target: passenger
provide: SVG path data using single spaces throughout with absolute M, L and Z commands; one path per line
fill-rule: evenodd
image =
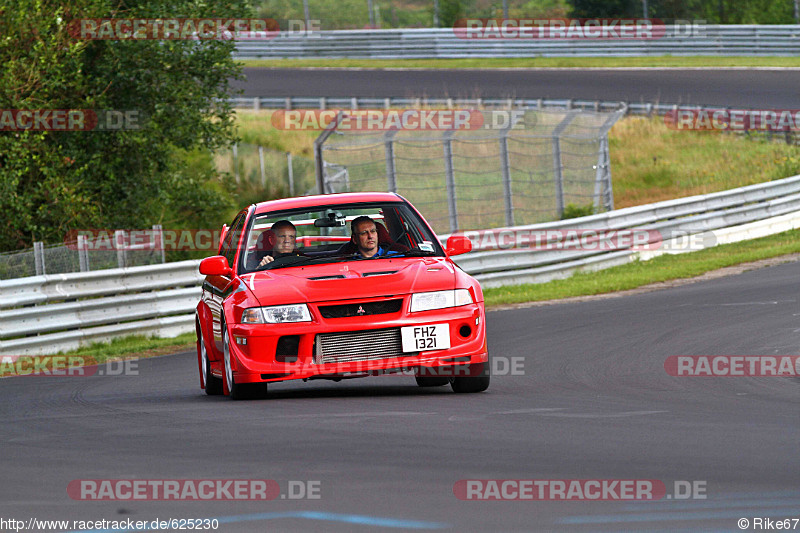
M 360 216 L 351 221 L 352 238 L 354 243 L 358 249 L 356 256 L 367 258 L 397 255 L 399 253 L 390 249 L 380 246 L 376 223 L 370 218 L 366 216 Z

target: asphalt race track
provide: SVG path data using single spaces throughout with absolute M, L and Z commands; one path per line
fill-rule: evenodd
M 573 99 L 715 105 L 730 107 L 770 109 L 793 109 L 797 107 L 800 83 L 800 69 L 776 70 L 736 69 L 687 70 L 675 69 L 612 69 L 606 70 L 554 69 L 474 70 L 467 69 L 437 70 L 407 70 L 289 69 L 245 68 L 246 80 L 232 82 L 232 87 L 243 90 L 243 97 L 321 97 L 430 97 L 497 98 L 501 97 Z
M 800 380 L 786 377 L 675 377 L 665 374 L 664 361 L 670 355 L 800 355 L 800 263 L 790 263 L 730 277 L 626 297 L 489 312 L 487 320 L 490 353 L 498 360 L 517 361 L 518 375 L 496 375 L 488 392 L 456 396 L 449 388 L 421 389 L 407 376 L 379 377 L 341 382 L 291 383 L 273 386 L 267 399 L 241 403 L 201 393 L 193 352 L 139 361 L 137 376 L 25 377 L 0 380 L 0 416 L 2 420 L 2 483 L 0 487 L 0 517 L 93 520 L 217 517 L 223 532 L 276 531 L 387 531 L 410 530 L 475 531 L 737 531 L 738 518 L 800 518 Z M 286 496 L 290 481 L 318 481 L 320 499 L 256 501 L 75 501 L 66 494 L 69 481 L 83 479 L 275 479 Z M 454 496 L 454 483 L 469 479 L 570 479 L 663 480 L 670 495 L 677 480 L 699 484 L 707 498 L 648 502 L 590 501 L 461 501 Z

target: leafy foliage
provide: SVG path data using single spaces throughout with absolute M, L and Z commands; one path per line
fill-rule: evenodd
M 74 132 L 20 131 L 0 133 L 0 206 L 6 222 L 0 237 L 0 251 L 28 246 L 34 241 L 59 242 L 69 229 L 97 227 L 140 228 L 159 223 L 192 226 L 216 224 L 231 200 L 214 187 L 211 167 L 190 170 L 183 163 L 183 154 L 198 147 L 213 149 L 230 143 L 234 136 L 234 124 L 227 100 L 229 79 L 240 76 L 240 68 L 231 60 L 232 41 L 155 40 L 79 40 L 68 34 L 68 22 L 84 18 L 151 18 L 248 17 L 245 0 L 76 0 L 66 3 L 53 0 L 0 0 L 0 60 L 5 67 L 0 72 L 0 109 L 43 109 L 136 110 L 140 129 Z

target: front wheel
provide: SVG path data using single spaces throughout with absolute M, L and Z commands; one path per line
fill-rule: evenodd
M 223 393 L 223 385 L 222 380 L 211 373 L 211 369 L 207 351 L 201 329 L 198 325 L 198 342 L 200 354 L 201 371 L 203 374 L 203 380 L 205 391 L 207 395 L 218 395 Z
M 232 369 L 229 335 L 224 321 L 222 325 L 225 378 L 225 382 L 230 398 L 234 400 L 242 400 L 258 398 L 266 396 L 267 390 L 267 383 L 241 384 L 236 384 Z
M 488 372 L 488 362 L 486 363 L 481 363 L 466 365 L 466 371 L 464 376 L 458 376 L 450 378 L 451 387 L 455 393 L 472 393 L 483 392 L 489 387 L 490 381 L 490 376 Z
M 426 376 L 415 376 L 416 382 L 419 387 L 434 387 L 447 385 L 450 382 L 450 378 L 446 377 Z

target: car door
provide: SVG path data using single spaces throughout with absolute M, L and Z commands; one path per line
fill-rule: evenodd
M 221 323 L 223 310 L 223 301 L 231 292 L 233 281 L 236 276 L 236 258 L 239 245 L 247 217 L 248 211 L 244 210 L 238 214 L 232 223 L 224 239 L 219 253 L 227 259 L 228 264 L 233 270 L 229 276 L 206 276 L 203 285 L 203 298 L 209 309 L 212 319 L 213 349 L 215 353 L 214 360 L 220 360 L 223 352 Z

